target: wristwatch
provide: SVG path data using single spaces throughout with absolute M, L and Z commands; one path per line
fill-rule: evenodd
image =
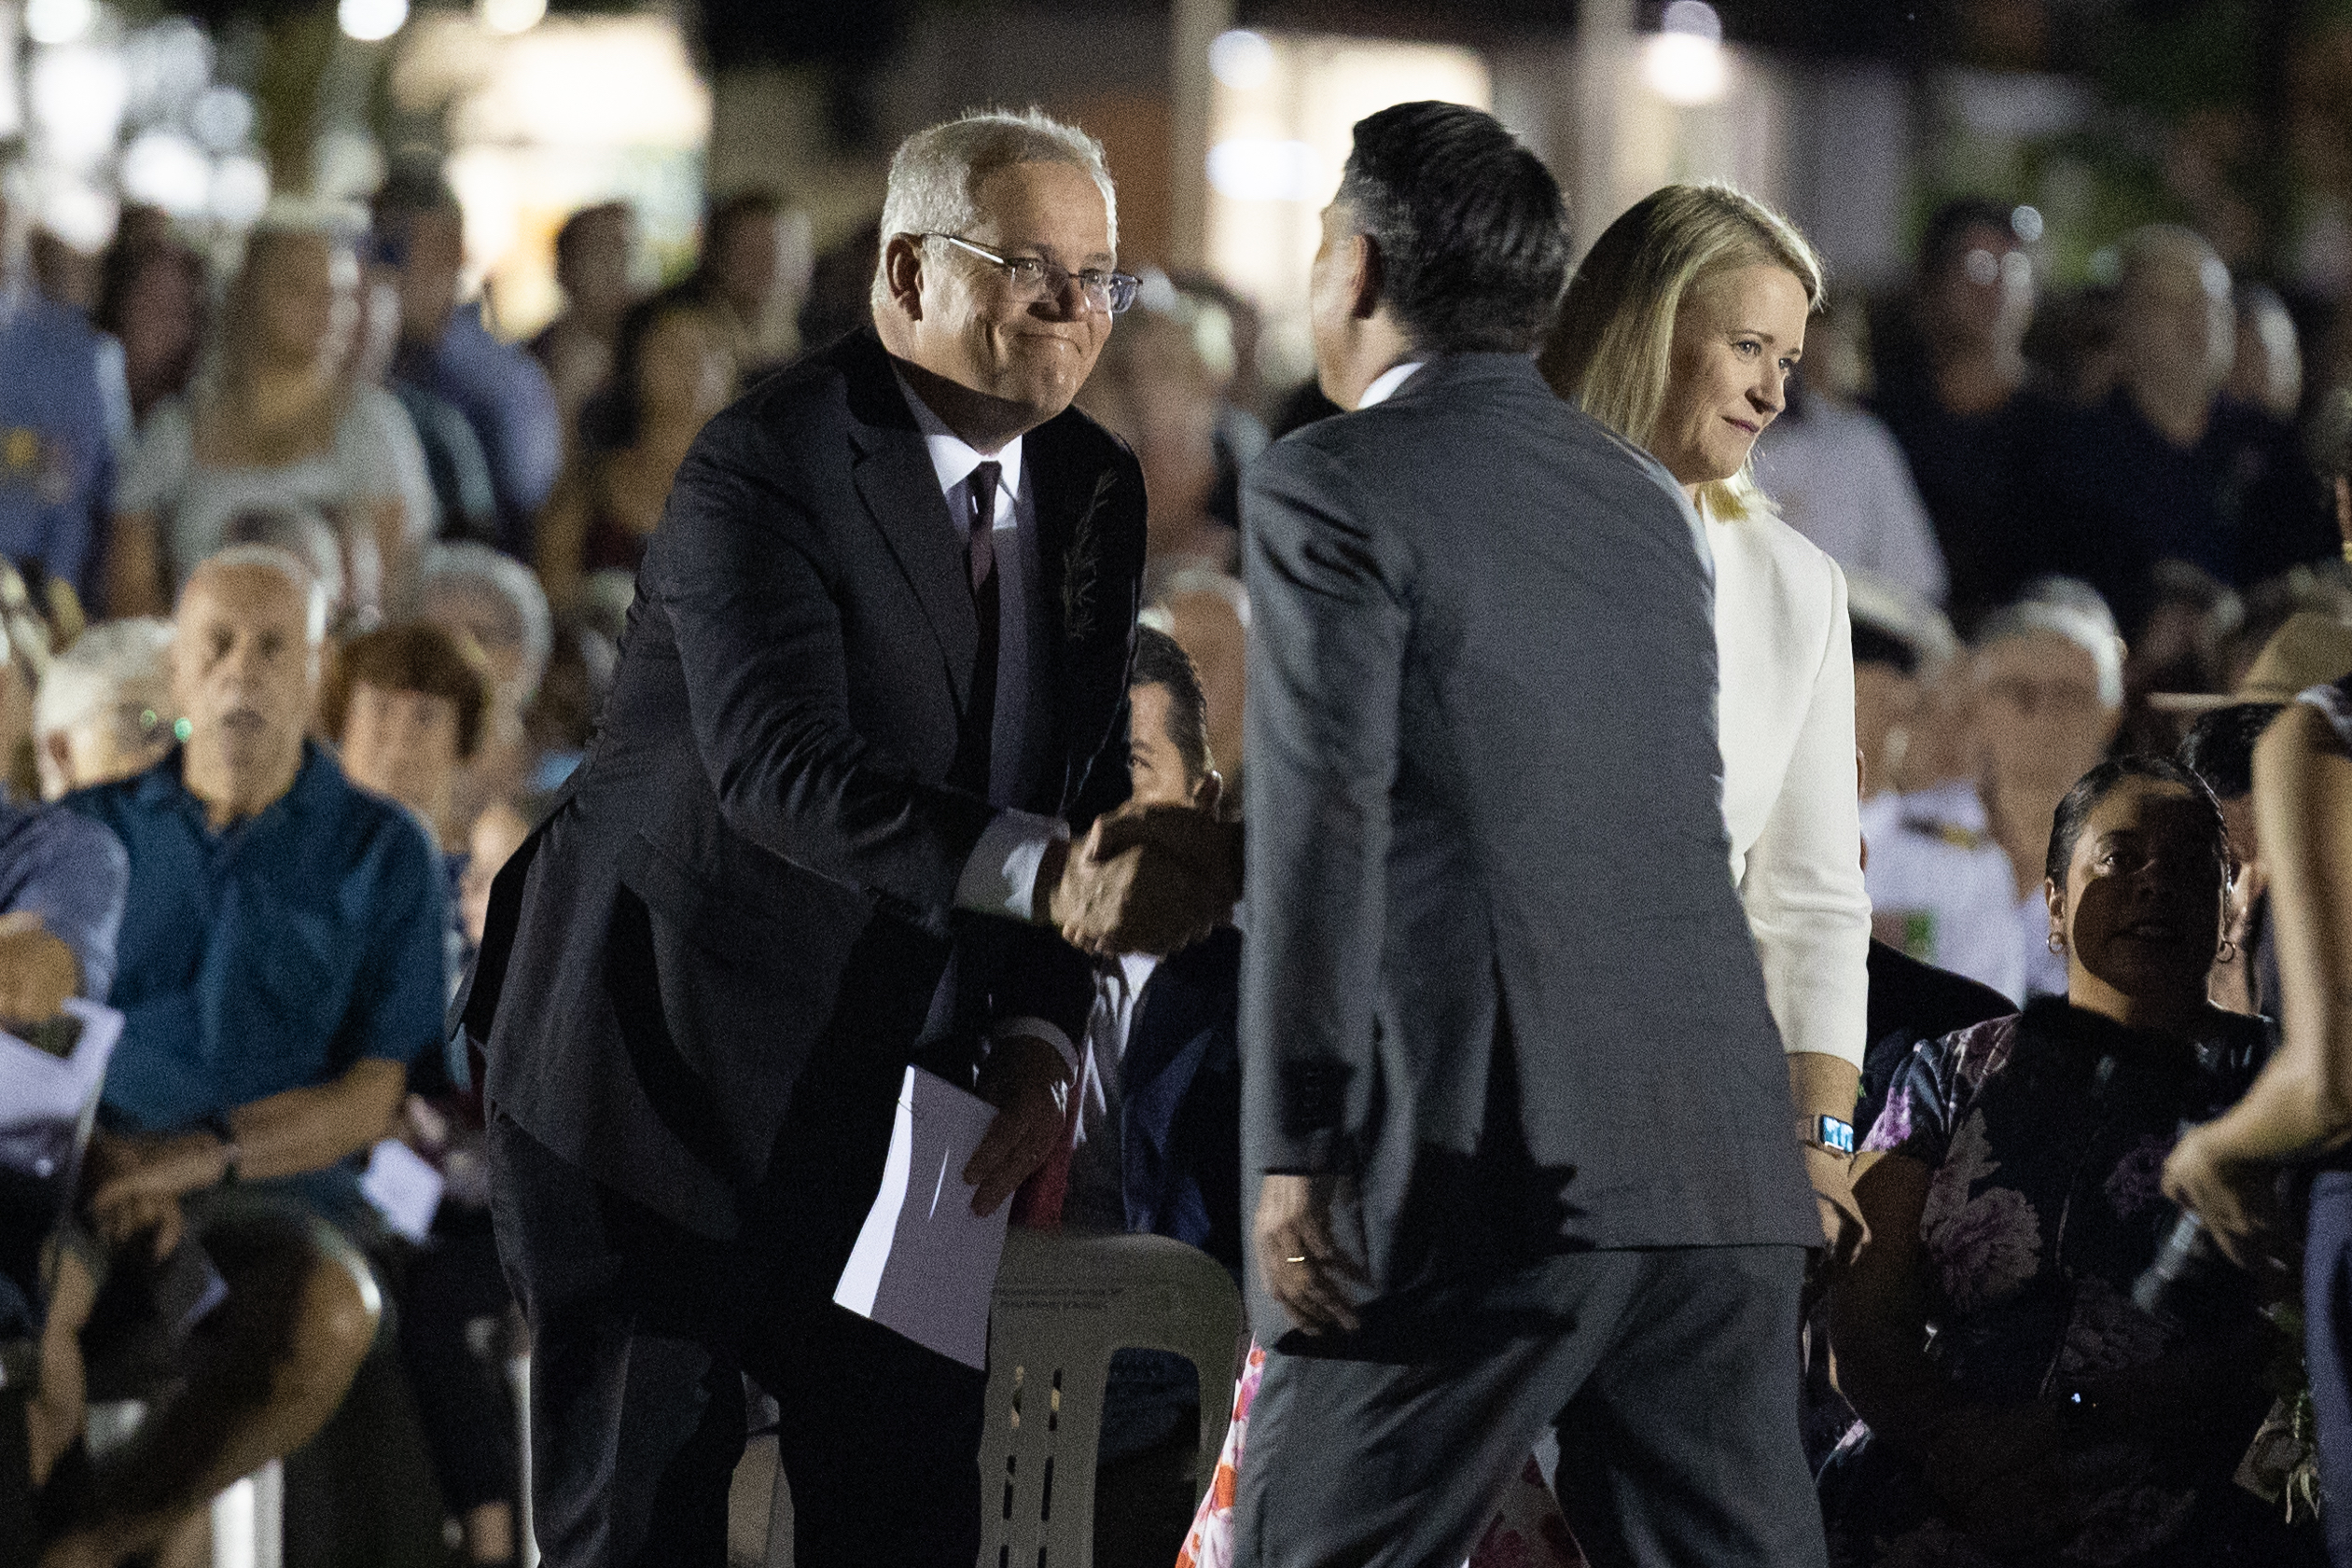
M 1851 1123 L 1831 1115 L 1803 1116 L 1798 1119 L 1797 1135 L 1801 1144 L 1820 1148 L 1844 1158 L 1850 1158 L 1856 1153 L 1857 1144 L 1855 1131 Z

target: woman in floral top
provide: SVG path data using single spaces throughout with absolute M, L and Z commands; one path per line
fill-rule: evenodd
M 1821 1487 L 1834 1564 L 1920 1565 L 2261 1563 L 2270 1568 L 2323 1561 L 2316 1529 L 2290 1526 L 2232 1479 L 2274 1396 L 2264 1374 L 2278 1346 L 2252 1277 L 2231 1270 L 2190 1302 L 2195 1329 L 2142 1313 L 2130 1296 L 2175 1218 L 2157 1181 L 2181 1122 L 2207 1119 L 2245 1089 L 2264 1047 L 2264 1025 L 2209 1005 L 2205 979 L 2217 952 L 2231 857 L 2218 806 L 2197 780 L 2166 761 L 2130 759 L 2104 764 L 2079 782 L 2058 810 L 2046 867 L 2052 947 L 2067 960 L 2069 994 L 1922 1046 L 1900 1075 L 1858 1166 L 1857 1190 L 1872 1237 L 1838 1289 L 1832 1331 L 1842 1387 L 1863 1418 L 1824 1466 Z

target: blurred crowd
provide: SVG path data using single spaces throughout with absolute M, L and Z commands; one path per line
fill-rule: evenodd
M 526 344 L 508 340 L 465 290 L 462 212 L 437 169 L 401 167 L 363 214 L 273 206 L 224 277 L 155 214 L 132 212 L 96 267 L 20 267 L 0 294 L 0 894 L 71 951 L 71 992 L 112 998 L 131 1020 L 108 1089 L 92 1212 L 127 1237 L 160 1226 L 157 1203 L 291 1183 L 328 1234 L 285 1236 L 206 1215 L 220 1273 L 272 1270 L 311 1330 L 257 1325 L 254 1353 L 352 1391 L 290 1471 L 289 1561 L 380 1551 L 414 1477 L 383 1459 L 382 1433 L 411 1432 L 462 1554 L 486 1563 L 518 1553 L 517 1456 L 500 1366 L 510 1315 L 491 1240 L 474 1063 L 449 1056 L 440 1014 L 481 933 L 494 874 L 591 742 L 642 558 L 689 443 L 749 381 L 865 321 L 874 235 L 810 257 L 805 217 L 777 192 L 735 194 L 710 208 L 693 271 L 641 292 L 636 223 L 623 202 L 581 209 L 555 239 L 564 312 Z M 2297 692 L 2352 674 L 2352 401 L 2274 294 L 2239 283 L 2196 233 L 2153 226 L 2117 245 L 2108 281 L 2053 301 L 2011 208 L 1969 200 L 1931 217 L 1907 289 L 1816 318 L 1799 384 L 1757 452 L 1762 489 L 1848 572 L 1869 888 L 1880 941 L 2024 1003 L 2067 988 L 2043 892 L 2054 819 L 2076 782 L 2111 755 L 2173 754 L 2220 798 L 2242 865 L 2213 997 L 2237 1012 L 2275 1012 L 2278 983 L 2249 798 L 2254 742 Z M 1314 388 L 1264 385 L 1255 310 L 1214 279 L 1150 273 L 1079 401 L 1139 458 L 1150 503 L 1145 620 L 1189 659 L 1203 712 L 1185 775 L 1222 774 L 1221 810 L 1244 810 L 1243 696 L 1249 605 L 1236 571 L 1241 473 L 1273 437 L 1332 409 Z M 22 894 L 41 880 L 127 887 L 120 935 L 101 941 L 62 903 Z M 434 1174 L 422 1213 L 404 1215 L 379 1145 L 390 1131 Z M 337 1248 L 365 1256 L 389 1299 L 369 1299 Z M 167 1135 L 202 1121 L 202 1159 Z M 112 828 L 118 852 L 71 826 L 94 819 Z

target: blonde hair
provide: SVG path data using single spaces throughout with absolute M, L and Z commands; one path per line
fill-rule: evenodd
M 1668 185 L 1650 194 L 1610 225 L 1577 267 L 1539 362 L 1558 395 L 1644 449 L 1650 450 L 1668 389 L 1676 320 L 1695 285 L 1724 271 L 1759 264 L 1781 267 L 1797 276 L 1816 312 L 1826 298 L 1822 264 L 1809 243 L 1789 220 L 1726 184 Z M 1745 465 L 1735 476 L 1700 485 L 1697 499 L 1702 515 L 1726 521 L 1770 511 L 1770 505 Z

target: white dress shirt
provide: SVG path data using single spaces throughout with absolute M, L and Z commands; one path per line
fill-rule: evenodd
M 1423 365 L 1423 361 L 1411 361 L 1397 365 L 1385 371 L 1370 384 L 1357 405 L 1358 410 L 1374 407 L 1395 394 Z
M 1715 573 L 1715 619 L 1719 648 L 1719 731 L 1724 769 L 1723 808 L 1731 842 L 1731 867 L 1762 965 L 1771 1009 L 1788 1052 L 1821 1052 L 1859 1065 L 1866 1048 L 1870 906 L 1861 868 L 1850 631 L 1844 575 L 1830 557 L 1776 517 L 1766 515 L 1705 523 Z
M 953 433 L 900 377 L 898 382 L 925 443 L 958 539 L 967 541 L 973 508 L 970 477 L 982 462 L 997 462 L 1000 473 L 993 527 L 998 590 L 998 659 L 989 788 L 990 799 L 1000 808 L 978 841 L 958 881 L 957 904 L 966 909 L 1023 921 L 1033 919 L 1037 879 L 1048 845 L 1070 836 L 1065 821 L 1009 807 L 1034 761 L 1030 752 L 1051 729 L 1036 710 L 1049 697 L 1033 689 L 1029 679 L 1031 638 L 1040 609 L 1034 586 L 1040 576 L 1034 491 L 1023 465 L 1023 438 L 1017 437 L 994 455 L 983 454 Z M 1076 1069 L 1079 1055 L 1065 1033 L 1046 1020 L 1024 1018 L 1001 1021 L 993 1032 L 997 1038 L 1016 1033 L 1044 1038 Z

